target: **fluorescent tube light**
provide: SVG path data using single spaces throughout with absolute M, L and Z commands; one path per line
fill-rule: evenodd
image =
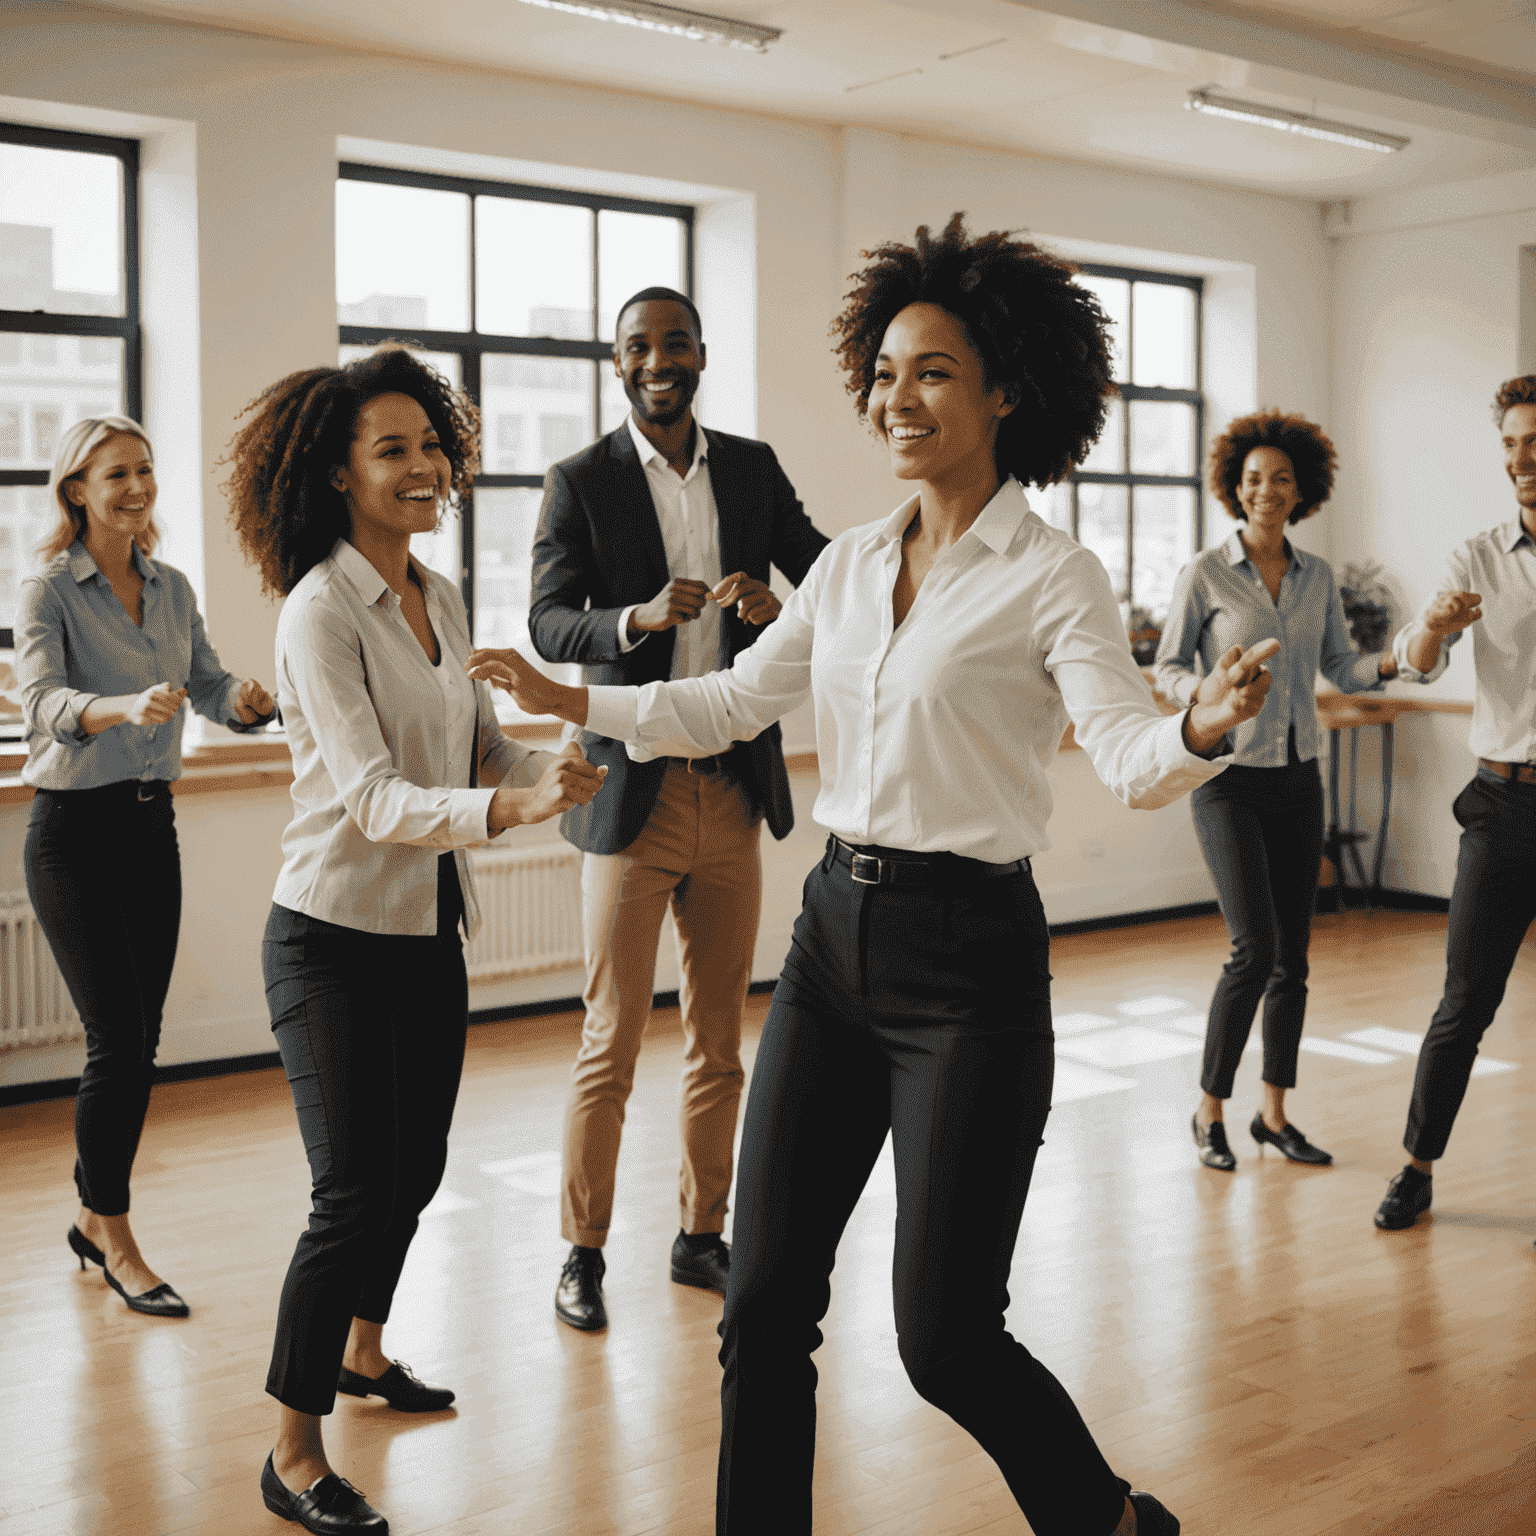
M 698 41 L 708 41 L 732 47 L 762 52 L 782 35 L 781 30 L 645 0 L 522 0 L 527 4 L 589 18 L 616 22 Z
M 1191 92 L 1185 104 L 1187 109 L 1233 120 L 1254 123 L 1324 141 L 1385 153 L 1400 151 L 1410 143 L 1409 139 L 1318 117 L 1216 95 L 1204 89 Z

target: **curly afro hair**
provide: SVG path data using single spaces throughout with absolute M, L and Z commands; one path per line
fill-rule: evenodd
M 331 482 L 332 469 L 348 461 L 360 411 L 370 400 L 390 392 L 408 395 L 421 405 L 438 434 L 451 470 L 449 504 L 458 508 L 471 488 L 479 463 L 479 414 L 475 405 L 400 343 L 389 342 L 344 367 L 319 367 L 292 373 L 264 390 L 241 414 L 251 417 L 237 433 L 220 463 L 232 469 L 224 486 L 237 536 L 245 558 L 261 572 L 263 593 L 285 595 L 350 532 L 350 518 L 343 495 Z
M 871 263 L 853 276 L 854 286 L 831 329 L 840 339 L 835 348 L 861 416 L 867 411 L 879 351 L 889 323 L 907 306 L 919 302 L 936 303 L 959 321 L 982 364 L 987 390 L 1003 387 L 1018 407 L 1000 420 L 995 449 L 997 474 L 1042 487 L 1057 482 L 1084 458 L 1106 423 L 1107 399 L 1114 395 L 1107 318 L 1094 295 L 1072 281 L 1078 267 L 1001 231 L 970 238 L 958 211 L 936 240 L 925 225 L 917 230 L 915 246 L 890 242 L 861 254 Z
M 1256 448 L 1271 447 L 1283 452 L 1290 460 L 1300 497 L 1286 522 L 1293 525 L 1313 514 L 1330 497 L 1337 457 L 1332 443 L 1319 427 L 1301 416 L 1270 409 L 1234 419 L 1212 445 L 1209 460 L 1208 487 L 1235 520 L 1247 521 L 1237 493 L 1247 455 Z
M 1520 376 L 1506 381 L 1500 386 L 1493 403 L 1493 417 L 1495 426 L 1502 426 L 1504 416 L 1509 409 L 1517 405 L 1536 405 L 1536 376 Z

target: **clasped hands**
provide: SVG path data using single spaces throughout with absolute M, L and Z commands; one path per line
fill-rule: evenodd
M 1273 677 L 1263 663 L 1280 652 L 1280 641 L 1270 638 L 1246 649 L 1234 645 L 1223 655 L 1199 685 L 1194 702 L 1185 715 L 1182 731 L 1186 746 L 1195 753 L 1205 753 L 1218 744 L 1237 725 L 1260 714 Z
M 735 602 L 738 615 L 743 621 L 759 626 L 769 623 L 778 616 L 782 606 L 766 584 L 739 571 L 726 576 L 712 588 L 697 579 L 674 577 L 647 603 L 636 606 L 629 617 L 627 627 L 630 639 L 637 642 L 645 634 L 663 631 L 698 618 L 706 602 L 714 601 L 724 608 Z

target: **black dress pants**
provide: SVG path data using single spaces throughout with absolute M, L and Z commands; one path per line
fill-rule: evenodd
M 266 1391 L 290 1408 L 317 1416 L 330 1413 L 352 1317 L 383 1324 L 421 1213 L 440 1185 L 463 1062 L 467 1020 L 467 980 L 457 922 L 463 907 L 452 854 L 439 858 L 439 935 L 430 938 L 381 935 L 345 928 L 274 905 L 263 942 L 263 967 L 273 1030 L 292 1092 L 313 1180 L 312 1211 L 289 1266 L 282 1293 Z
M 1233 946 L 1210 1003 L 1201 1082 L 1204 1091 L 1219 1099 L 1231 1098 L 1234 1078 L 1261 998 L 1263 1002 L 1263 1081 L 1281 1089 L 1294 1088 L 1307 999 L 1308 947 L 1324 838 L 1323 788 L 1315 758 L 1274 769 L 1234 765 L 1190 795 L 1195 829 Z
M 1454 803 L 1453 812 L 1463 828 L 1447 929 L 1447 973 L 1443 996 L 1421 1048 L 1403 1145 L 1411 1156 L 1432 1161 L 1444 1154 L 1484 1033 L 1498 1009 L 1522 941 L 1536 913 L 1536 786 L 1505 781 L 1481 768 Z
M 176 956 L 181 908 L 181 878 L 171 793 L 165 782 L 125 781 L 89 791 L 36 791 L 23 854 L 28 894 L 86 1033 L 87 1057 L 76 1098 L 76 1183 L 82 1205 L 103 1217 L 128 1213 L 130 1175 L 149 1101 L 164 1004 Z
M 1107 1536 L 1121 1517 L 1127 1485 L 1114 1476 L 1062 1385 L 1004 1327 L 1008 1276 L 1027 1190 L 1050 1105 L 1054 1055 L 1049 1003 L 1048 932 L 1031 875 L 969 879 L 957 859 L 955 879 L 930 890 L 858 884 L 830 855 L 807 878 L 803 909 L 759 1046 L 745 1115 L 731 1265 L 722 1323 L 723 1417 L 717 1504 L 718 1536 L 806 1536 L 810 1531 L 817 1349 L 838 1242 L 888 1133 L 893 1142 L 898 1200 L 893 1281 L 900 1356 L 915 1389 L 969 1431 L 997 1463 L 1037 1536 Z

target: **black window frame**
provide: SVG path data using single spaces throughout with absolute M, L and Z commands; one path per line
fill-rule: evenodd
M 695 207 L 691 205 L 342 161 L 338 165 L 338 179 L 465 194 L 469 200 L 469 328 L 461 331 L 392 326 L 368 326 L 338 323 L 339 345 L 374 345 L 395 339 L 427 351 L 458 355 L 462 389 L 480 407 L 482 359 L 486 354 L 589 360 L 599 364 L 612 359 L 615 343 L 597 338 L 600 268 L 598 213 L 609 210 L 675 218 L 684 225 L 684 290 L 692 300 L 695 286 Z M 481 196 L 586 208 L 593 212 L 591 300 L 594 340 L 499 335 L 475 330 L 477 267 L 476 197 Z M 475 631 L 475 492 L 481 489 L 542 488 L 544 474 L 481 473 L 477 474 L 468 505 L 461 509 L 460 584 L 472 636 Z M 602 371 L 600 367 L 593 370 L 593 423 L 601 430 Z
M 141 143 L 137 140 L 11 123 L 0 123 L 0 142 L 76 152 L 97 153 L 117 158 L 122 164 L 122 196 L 123 316 L 107 316 L 0 309 L 0 333 L 119 338 L 124 342 L 122 392 L 124 414 L 142 424 L 142 340 L 140 298 L 139 167 Z M 47 485 L 49 470 L 0 468 L 0 487 Z M 0 649 L 13 649 L 15 639 L 11 628 L 0 627 Z
M 1136 487 L 1187 487 L 1194 490 L 1194 551 L 1203 548 L 1204 497 L 1202 472 L 1205 448 L 1205 403 L 1203 393 L 1203 280 L 1201 276 L 1084 262 L 1077 264 L 1082 274 L 1125 280 L 1131 285 L 1123 346 L 1127 376 L 1134 376 L 1134 321 L 1135 283 L 1148 283 L 1186 288 L 1194 293 L 1194 389 L 1142 386 L 1116 380 L 1118 393 L 1126 408 L 1121 412 L 1122 462 L 1128 467 L 1124 473 L 1073 470 L 1068 476 L 1072 537 L 1079 538 L 1079 486 L 1086 483 L 1127 486 L 1125 594 L 1116 593 L 1118 599 L 1137 607 L 1134 556 Z M 1194 473 L 1185 477 L 1131 473 L 1131 414 L 1129 406 L 1132 401 L 1171 401 L 1193 405 L 1195 422 Z

